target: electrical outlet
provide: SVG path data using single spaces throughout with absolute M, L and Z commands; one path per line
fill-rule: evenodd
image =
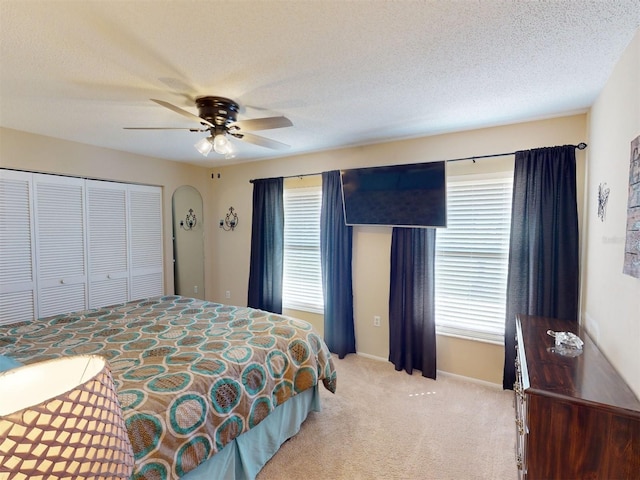
M 198 287 L 196 284 L 193 288 L 194 293 L 197 294 L 198 292 Z
M 230 297 L 231 299 L 231 293 L 230 291 L 226 291 L 225 294 L 225 298 L 229 299 Z
M 373 323 L 375 327 L 380 327 L 381 317 L 376 315 L 375 317 L 374 315 Z

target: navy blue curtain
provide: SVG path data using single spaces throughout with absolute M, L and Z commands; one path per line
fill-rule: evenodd
M 560 318 L 575 323 L 578 319 L 579 269 L 579 247 L 576 184 L 575 146 L 562 146 L 537 149 L 517 152 L 515 156 L 514 182 L 512 207 L 505 329 L 505 357 L 503 383 L 504 389 L 512 389 L 515 381 L 515 318 L 517 314 L 524 314 Z
M 436 231 L 432 228 L 404 228 L 394 227 L 392 233 L 389 314 L 390 353 L 389 359 L 398 371 L 403 369 L 411 375 L 413 368 L 421 370 L 423 376 L 436 379 L 435 291 L 435 251 Z
M 283 262 L 284 258 L 284 217 L 283 178 L 253 180 L 253 206 L 252 221 L 250 267 L 248 293 L 248 306 L 276 313 L 282 313 Z
M 347 354 L 356 352 L 353 312 L 352 273 L 352 227 L 346 225 L 344 219 L 340 174 L 339 170 L 322 173 L 321 242 L 321 262 L 324 304 L 324 339 L 330 351 L 337 354 L 339 358 L 343 358 Z

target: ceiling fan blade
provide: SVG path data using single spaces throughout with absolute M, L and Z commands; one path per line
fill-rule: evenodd
M 183 97 L 188 100 L 191 105 L 195 104 L 196 94 L 195 96 L 196 89 L 181 79 L 173 77 L 159 77 L 158 80 L 171 89 L 173 94 Z
M 273 149 L 282 150 L 290 148 L 290 146 L 286 144 L 270 139 L 256 135 L 248 133 L 243 132 L 239 133 L 233 134 L 233 136 L 243 141 L 264 147 Z
M 206 129 L 202 129 L 183 127 L 123 127 L 123 129 L 132 130 L 187 130 L 191 132 L 203 132 L 207 131 Z
M 155 99 L 150 99 L 160 105 L 186 117 L 194 121 L 207 125 L 211 127 L 215 127 L 215 125 L 204 119 L 181 108 L 164 101 Z
M 278 116 L 274 117 L 269 117 L 236 121 L 229 125 L 232 127 L 237 127 L 242 130 L 255 131 L 288 127 L 293 125 L 289 119 L 283 116 Z

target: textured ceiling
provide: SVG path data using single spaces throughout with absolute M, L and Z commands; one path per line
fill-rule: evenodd
M 461 1 L 212 1 L 208 0 L 132 1 L 0 0 L 0 126 L 160 158 L 211 166 L 279 156 L 283 153 L 233 140 L 237 158 L 230 161 L 213 153 L 205 159 L 192 146 L 205 134 L 186 131 L 129 131 L 122 127 L 195 127 L 188 119 L 150 101 L 156 97 L 197 114 L 192 99 L 202 95 L 225 96 L 241 104 L 240 120 L 285 114 L 295 126 L 255 133 L 291 145 L 285 155 L 525 121 L 585 111 L 593 102 L 640 24 L 639 0 Z

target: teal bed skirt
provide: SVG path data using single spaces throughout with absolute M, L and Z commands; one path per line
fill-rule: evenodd
M 253 480 L 262 468 L 273 456 L 284 442 L 298 433 L 303 422 L 311 411 L 320 411 L 320 398 L 317 384 L 316 386 L 298 394 L 279 406 L 266 418 L 258 425 L 249 431 L 241 435 L 225 447 L 213 457 L 182 477 L 183 480 Z

